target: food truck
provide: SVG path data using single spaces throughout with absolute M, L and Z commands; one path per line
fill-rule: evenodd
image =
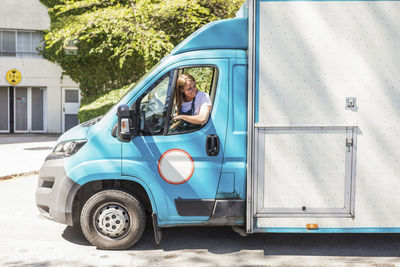
M 237 18 L 212 22 L 202 27 L 182 42 L 131 88 L 106 115 L 78 125 L 62 135 L 40 171 L 36 197 L 37 206 L 44 216 L 58 222 L 73 226 L 80 226 L 86 238 L 100 249 L 124 249 L 133 246 L 140 238 L 147 222 L 153 225 L 156 242 L 160 242 L 162 227 L 226 225 L 242 228 L 245 233 L 383 233 L 400 232 L 400 212 L 396 211 L 400 201 L 400 111 L 400 1 L 284 1 L 250 0 L 242 7 Z M 176 78 L 183 73 L 191 73 L 196 79 L 198 89 L 209 94 L 212 108 L 208 121 L 203 126 L 172 120 L 176 114 Z

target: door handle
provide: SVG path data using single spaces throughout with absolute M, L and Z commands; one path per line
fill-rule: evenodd
M 217 135 L 215 134 L 211 135 L 209 135 L 207 136 L 206 145 L 206 149 L 207 155 L 212 156 L 217 156 L 219 153 L 219 139 Z

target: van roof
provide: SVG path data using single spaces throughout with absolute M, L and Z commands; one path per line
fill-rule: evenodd
M 235 18 L 233 19 L 218 20 L 207 24 L 196 31 L 175 47 L 170 53 L 173 55 L 196 50 L 215 49 L 248 49 L 248 18 Z

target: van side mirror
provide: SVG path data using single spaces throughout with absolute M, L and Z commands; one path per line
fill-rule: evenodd
M 121 142 L 130 142 L 131 140 L 132 135 L 131 130 L 131 125 L 132 123 L 129 109 L 129 105 L 123 104 L 118 107 L 117 114 L 118 118 L 117 137 Z

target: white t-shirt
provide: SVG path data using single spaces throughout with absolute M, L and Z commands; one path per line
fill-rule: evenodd
M 212 106 L 211 103 L 211 101 L 209 95 L 201 91 L 198 91 L 195 97 L 195 114 L 193 115 L 198 115 L 202 106 L 203 105 Z M 186 102 L 182 102 L 182 111 L 185 112 L 189 111 L 191 109 L 193 100 L 192 101 Z

